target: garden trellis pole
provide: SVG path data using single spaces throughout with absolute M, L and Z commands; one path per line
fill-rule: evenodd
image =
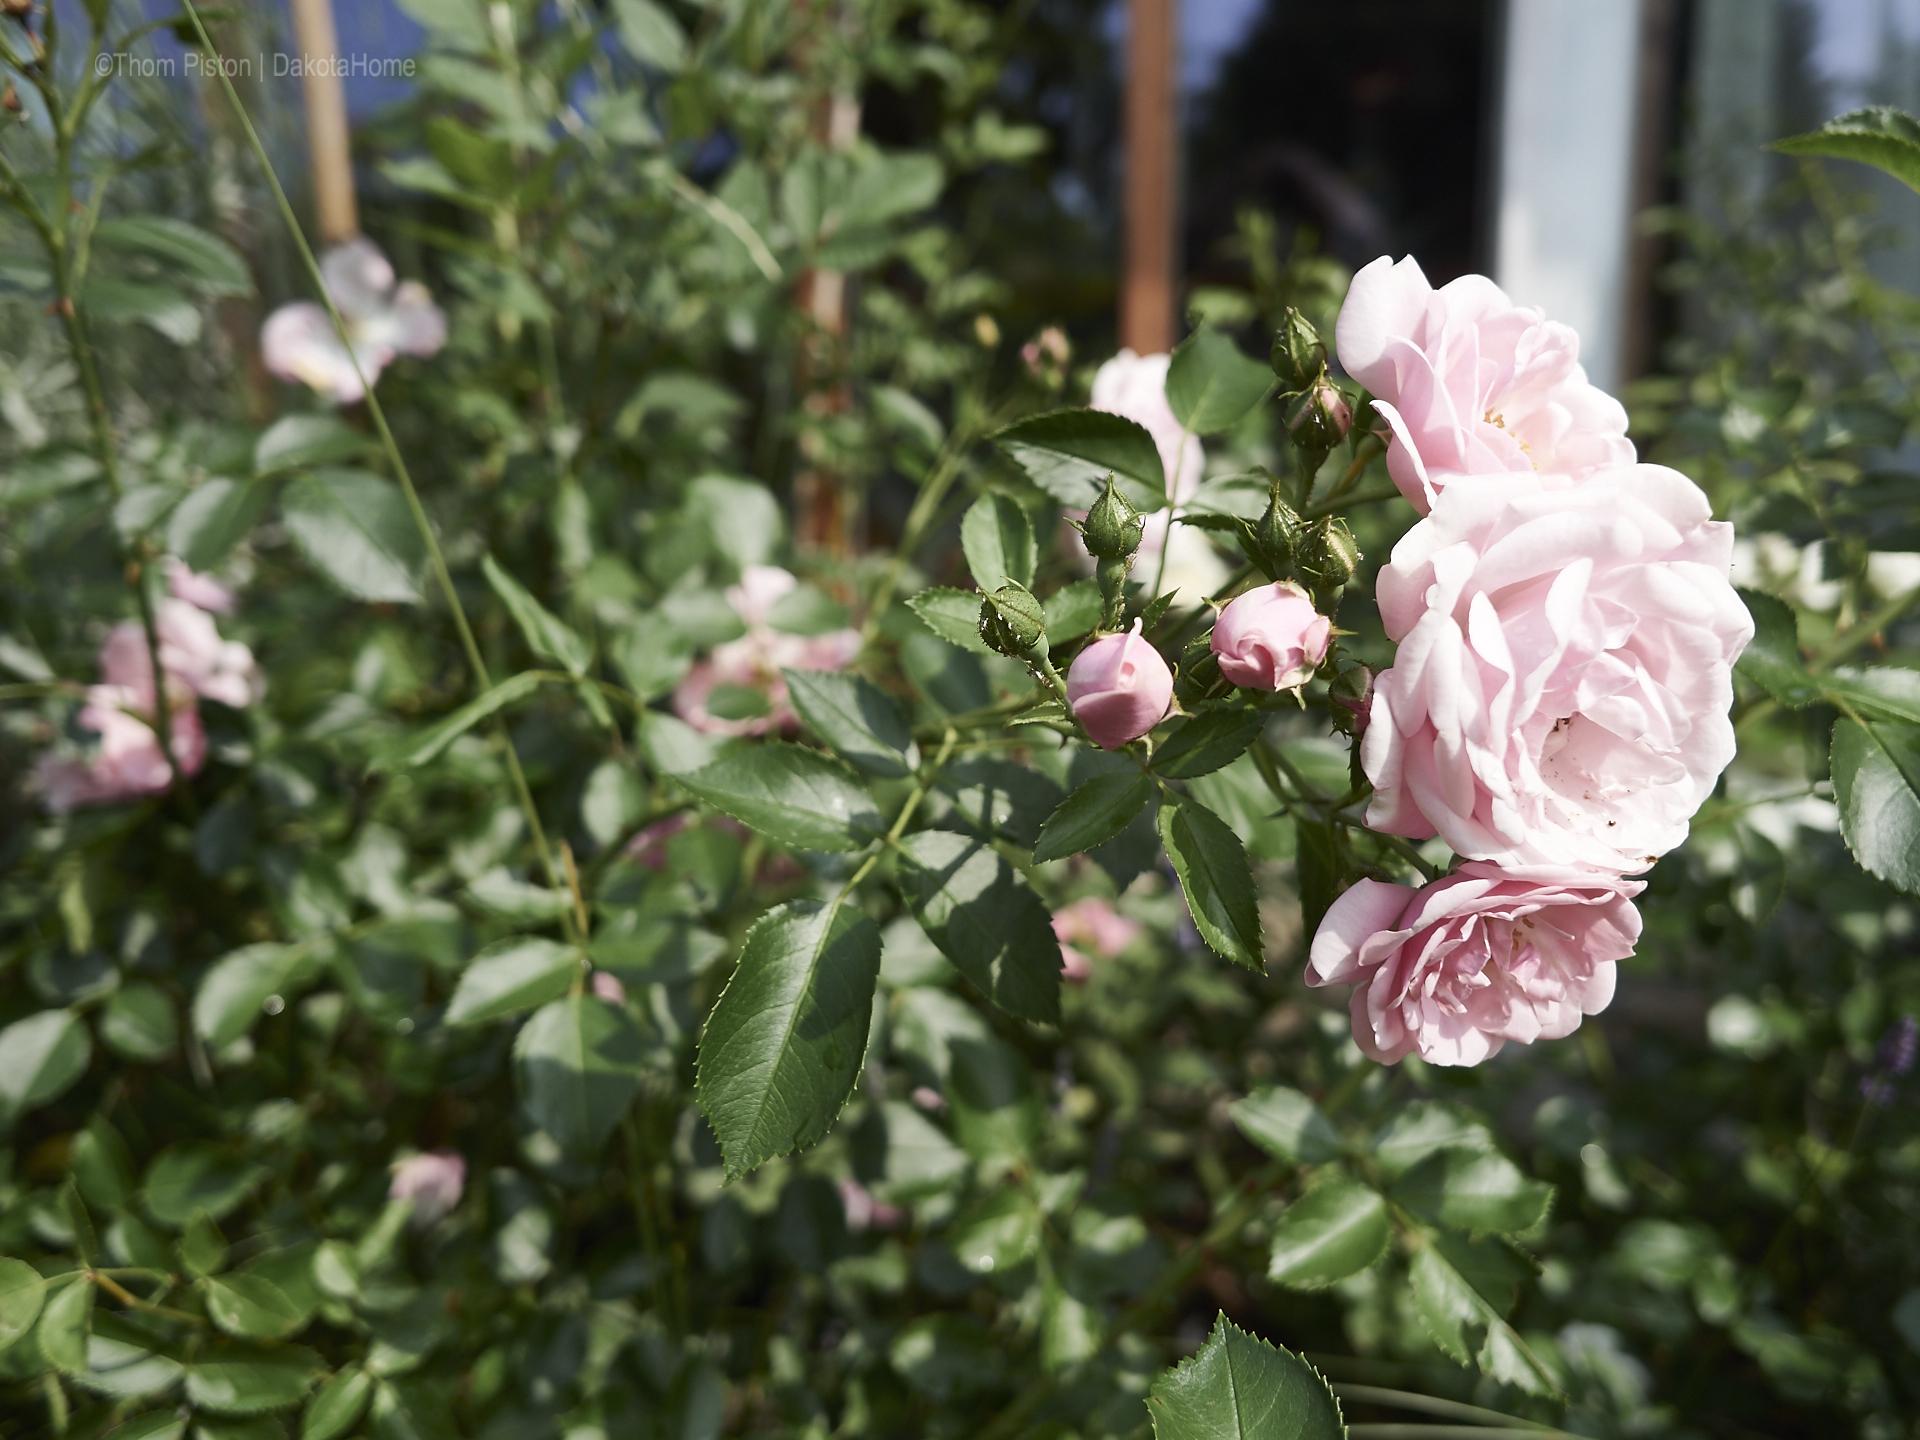
M 351 161 L 349 125 L 331 0 L 290 0 L 297 44 L 302 56 L 302 76 L 317 223 L 323 249 L 356 237 L 359 231 Z
M 1175 270 L 1178 212 L 1178 103 L 1176 80 L 1178 0 L 1129 0 L 1124 151 L 1125 224 L 1119 322 L 1120 344 L 1144 355 L 1170 351 L 1175 339 Z

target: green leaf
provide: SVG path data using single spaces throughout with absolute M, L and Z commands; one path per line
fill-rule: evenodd
M 1888 720 L 1920 724 L 1920 671 L 1896 667 L 1875 666 L 1863 668 L 1850 667 L 1836 670 L 1824 680 L 1823 689 L 1828 696 L 1844 702 L 1864 719 Z
M 1099 623 L 1105 605 L 1095 579 L 1083 579 L 1059 589 L 1043 601 L 1043 619 L 1050 644 L 1061 644 L 1090 633 Z
M 1916 190 L 1920 190 L 1920 121 L 1892 106 L 1876 106 L 1853 111 L 1831 119 L 1818 130 L 1774 142 L 1771 148 L 1787 154 L 1847 159 L 1874 166 Z
M 374 772 L 412 768 L 429 763 L 440 755 L 457 739 L 504 709 L 534 693 L 542 682 L 535 672 L 522 672 L 496 684 L 456 711 L 374 759 L 369 768 Z
M 833 852 L 857 850 L 879 835 L 885 827 L 869 795 L 846 765 L 791 743 L 774 743 L 735 752 L 693 773 L 675 777 L 683 788 L 779 844 L 795 849 Z
M 957 968 L 998 1007 L 1017 1018 L 1059 1024 L 1060 949 L 1046 907 L 1008 863 L 985 842 L 969 836 L 930 830 L 908 836 L 899 846 L 899 879 L 907 901 L 926 934 Z
M 849 673 L 784 670 L 790 701 L 807 726 L 860 772 L 885 778 L 905 778 L 918 765 L 919 753 L 904 715 L 895 701 L 864 678 Z
M 1323 1288 L 1372 1266 L 1385 1253 L 1392 1231 L 1385 1200 L 1373 1188 L 1342 1177 L 1312 1188 L 1284 1211 L 1273 1227 L 1269 1279 L 1299 1289 Z
M 569 1154 L 585 1157 L 593 1153 L 621 1118 L 639 1085 L 643 1056 L 643 1038 L 625 1009 L 610 1005 L 594 997 L 577 995 L 552 1002 L 534 1014 L 521 1029 L 513 1046 L 520 1100 L 536 1123 Z
M 1831 768 L 1842 833 L 1856 860 L 1870 873 L 1911 894 L 1920 894 L 1920 726 L 1878 721 L 1857 722 L 1845 719 L 1836 723 L 1832 739 Z M 0 1032 L 0 1051 L 4 1051 L 6 1035 Z
M 427 120 L 424 137 L 432 155 L 448 173 L 469 189 L 491 196 L 503 196 L 513 189 L 517 178 L 511 145 L 504 140 L 479 134 L 451 116 L 439 115 Z
M 1511 1284 L 1503 1286 L 1505 1294 L 1487 1295 L 1505 1252 L 1491 1241 L 1476 1246 L 1456 1237 L 1443 1237 L 1416 1253 L 1409 1270 L 1415 1309 L 1428 1332 L 1443 1351 L 1460 1364 L 1476 1363 L 1489 1376 L 1533 1394 L 1550 1395 L 1559 1393 L 1555 1378 L 1506 1322 L 1505 1315 L 1512 1302 Z
M 189 346 L 199 339 L 202 328 L 201 313 L 193 300 L 172 285 L 136 280 L 96 269 L 87 276 L 80 298 L 81 309 L 90 316 L 118 323 L 142 323 L 176 345 Z
M 944 587 L 935 587 L 920 592 L 908 599 L 907 604 L 932 631 L 942 639 L 971 652 L 985 655 L 994 653 L 977 631 L 983 598 L 979 593 Z
M 943 1237 L 964 1268 L 978 1275 L 1004 1274 L 1032 1257 L 1038 1251 L 1045 1219 L 1031 1199 L 1016 1188 L 994 1190 L 955 1219 Z
M 672 715 L 656 710 L 647 710 L 641 716 L 636 743 L 648 765 L 663 774 L 677 778 L 699 770 L 713 763 L 719 752 L 719 745 L 715 738 L 699 731 Z
M 358 1366 L 347 1366 L 331 1377 L 316 1391 L 303 1412 L 300 1429 L 300 1440 L 336 1440 L 353 1428 L 366 1408 L 373 1388 L 372 1376 Z
M 280 1339 L 292 1334 L 303 1326 L 307 1317 L 278 1287 L 262 1276 L 240 1273 L 209 1278 L 201 1282 L 207 1315 L 220 1330 L 243 1339 Z
M 973 1315 L 941 1313 L 917 1318 L 901 1328 L 886 1351 L 889 1365 L 916 1391 L 936 1404 L 950 1404 L 997 1383 L 1006 1365 L 1000 1347 Z
M 812 1144 L 827 1132 L 851 1093 L 866 1049 L 881 952 L 880 936 L 872 921 L 852 905 L 795 900 L 767 912 L 749 931 L 737 968 L 707 1021 L 697 1056 L 698 1101 L 721 1144 L 728 1180 L 738 1177 L 766 1160 Z
M 100 1039 L 116 1054 L 129 1061 L 149 1063 L 165 1059 L 173 1053 L 178 1042 L 178 1023 L 172 1001 L 162 989 L 147 982 L 134 982 L 124 986 L 110 998 L 99 1019 Z
M 1070 509 L 1089 509 L 1098 497 L 1110 472 L 1127 499 L 1143 514 L 1160 509 L 1167 505 L 1168 480 L 1160 453 L 1150 434 L 1134 420 L 1092 409 L 1063 409 L 1023 419 L 992 437 L 995 444 L 1024 469 L 1037 485 Z
M 1240 840 L 1221 819 L 1195 800 L 1183 797 L 1176 803 L 1162 803 L 1158 818 L 1160 839 L 1180 881 L 1191 916 L 1203 940 L 1220 956 L 1258 972 L 1264 970 L 1260 922 L 1249 862 Z
M 245 1415 L 291 1408 L 303 1399 L 324 1367 L 316 1354 L 300 1346 L 282 1346 L 270 1350 L 236 1344 L 225 1349 L 205 1352 L 186 1370 L 186 1397 L 195 1405 L 217 1413 Z
M 122 1321 L 110 1311 L 97 1310 L 93 1318 L 92 1332 L 86 1344 L 86 1370 L 72 1374 L 73 1383 L 87 1392 L 111 1400 L 125 1400 L 161 1394 L 178 1386 L 185 1369 L 176 1359 L 156 1352 L 156 1341 L 148 1333 Z M 128 1432 L 124 1429 L 113 1432 L 116 1440 Z
M 1545 1215 L 1553 1197 L 1553 1186 L 1526 1177 L 1515 1164 L 1499 1153 L 1449 1149 L 1433 1154 L 1408 1171 L 1392 1188 L 1393 1199 L 1416 1216 L 1447 1228 L 1482 1233 L 1517 1234 L 1533 1228 Z
M 365 601 L 414 603 L 422 597 L 417 580 L 424 557 L 424 547 L 400 488 L 377 476 L 357 470 L 321 469 L 293 480 L 282 494 L 282 520 L 290 536 L 314 566 L 348 596 Z
M 230 479 L 216 478 L 207 480 L 185 496 L 168 517 L 167 548 L 182 559 L 192 569 L 205 571 L 218 563 L 247 535 L 266 507 L 271 487 Z
M 556 617 L 488 554 L 482 560 L 483 574 L 516 622 L 531 650 L 538 656 L 558 664 L 576 678 L 584 677 L 592 661 L 592 650 L 576 632 Z
M 283 417 L 263 432 L 254 446 L 253 463 L 256 475 L 264 476 L 284 471 L 331 464 L 366 456 L 378 448 L 376 440 L 331 414 L 299 414 Z
M 271 996 L 282 995 L 295 984 L 309 957 L 307 947 L 266 943 L 245 946 L 224 956 L 207 969 L 197 987 L 192 1006 L 193 1031 L 212 1049 L 222 1048 L 248 1032 Z
M 613 0 L 613 14 L 622 43 L 634 58 L 651 67 L 671 73 L 680 70 L 686 62 L 688 46 L 685 34 L 672 14 L 654 0 Z
M 0 1352 L 4 1352 L 33 1328 L 44 1304 L 46 1289 L 45 1280 L 29 1265 L 18 1259 L 0 1257 Z
M 1263 712 L 1247 710 L 1214 711 L 1186 720 L 1156 750 L 1152 763 L 1155 772 L 1169 778 L 1186 779 L 1201 777 L 1225 767 L 1238 759 L 1261 733 L 1269 717 Z
M 76 1185 L 88 1204 L 99 1210 L 113 1210 L 125 1205 L 135 1188 L 131 1156 L 125 1141 L 100 1114 L 95 1114 L 73 1138 L 71 1153 L 72 1172 Z
M 876 1194 L 891 1203 L 906 1202 L 949 1189 L 969 1167 L 968 1157 L 942 1130 L 912 1105 L 889 1100 L 881 1106 L 877 1117 L 884 1143 L 884 1157 L 879 1175 L 872 1182 Z
M 1232 428 L 1269 394 L 1276 382 L 1270 365 L 1242 354 L 1230 338 L 1218 331 L 1202 327 L 1174 350 L 1165 382 L 1166 397 L 1180 425 L 1194 434 L 1207 435 Z
M 17 1021 L 0 1031 L 0 1121 L 8 1122 L 63 1095 L 85 1072 L 93 1053 L 86 1026 L 77 1015 L 64 1009 L 42 1011 Z
M 1030 767 L 1003 760 L 972 758 L 950 763 L 938 779 L 936 793 L 951 802 L 952 808 L 940 815 L 938 829 L 963 828 L 986 839 L 1001 835 L 1029 848 L 1037 841 L 1047 815 L 1060 804 L 1062 793 L 1052 780 Z
M 686 507 L 689 517 L 702 528 L 714 552 L 726 558 L 737 569 L 768 562 L 778 545 L 785 527 L 780 501 L 762 484 L 755 479 L 714 474 L 699 476 L 688 485 Z
M 269 1171 L 208 1142 L 187 1142 L 164 1149 L 147 1169 L 142 1186 L 145 1208 L 152 1218 L 169 1229 L 181 1230 L 200 1212 L 217 1221 L 238 1207 L 266 1177 Z
M 1339 1157 L 1345 1149 L 1340 1133 L 1311 1100 L 1301 1092 L 1284 1086 L 1266 1087 L 1231 1105 L 1229 1114 L 1240 1131 L 1275 1158 L 1294 1163 L 1316 1164 Z
M 93 229 L 93 245 L 102 252 L 134 252 L 161 263 L 174 279 L 210 298 L 251 296 L 254 283 L 245 259 L 227 241 L 182 220 L 156 214 L 105 219 Z
M 996 1168 L 1027 1162 L 1044 1124 L 1044 1114 L 1026 1059 L 1006 1044 L 989 1036 L 983 1039 L 950 1038 L 950 1068 L 948 1094 L 956 1135 L 963 1149 L 976 1160 Z
M 224 1267 L 231 1248 L 214 1222 L 202 1212 L 196 1214 L 189 1220 L 177 1248 L 181 1268 L 191 1277 L 199 1278 L 216 1273 Z
M 76 1275 L 67 1284 L 52 1289 L 41 1310 L 34 1337 L 41 1353 L 52 1366 L 69 1375 L 87 1370 L 87 1346 L 93 1314 L 95 1286 L 80 1275 Z
M 510 1016 L 542 1005 L 565 994 L 579 972 L 583 957 L 577 949 L 546 939 L 522 936 L 499 941 L 480 952 L 462 974 L 444 1018 L 448 1025 L 477 1024 Z
M 997 590 L 1011 581 L 1025 588 L 1031 585 L 1037 560 L 1035 537 L 1026 511 L 1012 498 L 1002 494 L 987 494 L 978 499 L 964 516 L 961 527 L 962 547 L 975 583 L 982 592 Z
M 1797 621 L 1793 610 L 1782 600 L 1762 592 L 1741 588 L 1737 592 L 1754 620 L 1755 636 L 1736 662 L 1737 671 L 1784 705 L 1797 709 L 1820 699 L 1820 685 L 1806 672 L 1798 646 Z
M 1338 1403 L 1323 1377 L 1302 1359 L 1238 1328 L 1221 1314 L 1202 1350 L 1156 1380 L 1147 1402 L 1155 1440 L 1344 1440 L 1346 1432 Z
M 1033 854 L 1038 864 L 1080 853 L 1115 837 L 1145 808 L 1155 790 L 1149 775 L 1130 766 L 1098 775 L 1079 786 L 1051 813 L 1043 825 Z
M 178 1407 L 145 1412 L 111 1431 L 112 1440 L 182 1440 L 186 1433 L 187 1418 Z
M 628 689 L 643 702 L 648 702 L 674 689 L 691 669 L 695 647 L 689 637 L 670 625 L 663 625 L 657 613 L 649 613 L 617 634 L 611 643 L 610 655 L 626 680 Z
M 1480 1152 L 1496 1152 L 1496 1142 L 1485 1121 L 1475 1114 L 1437 1101 L 1416 1101 L 1402 1109 L 1376 1135 L 1370 1145 L 1377 1161 L 1388 1177 L 1400 1176 L 1433 1154 L 1449 1148 Z

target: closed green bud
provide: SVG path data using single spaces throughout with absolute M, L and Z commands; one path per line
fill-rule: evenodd
M 1081 530 L 1089 553 L 1099 560 L 1129 559 L 1138 551 L 1143 533 L 1145 520 L 1115 485 L 1113 477 L 1109 475 L 1103 492 L 1089 511 Z
M 1276 334 L 1270 354 L 1271 367 L 1280 380 L 1282 393 L 1300 392 L 1310 387 L 1326 368 L 1327 351 L 1314 326 L 1295 309 L 1288 307 L 1281 327 Z
M 1279 579 L 1292 563 L 1301 537 L 1301 522 L 1297 514 L 1281 495 L 1280 485 L 1271 486 L 1269 507 L 1251 529 L 1253 552 L 1250 556 L 1271 578 Z
M 1044 614 L 1040 602 L 1022 586 L 1010 583 L 983 597 L 979 622 L 979 632 L 987 644 L 1000 654 L 1023 660 L 1044 657 L 1048 654 L 1049 646 L 1044 629 Z
M 1311 451 L 1329 451 L 1344 439 L 1352 425 L 1352 413 L 1347 401 L 1337 386 L 1323 376 L 1316 380 L 1289 405 L 1286 422 L 1289 435 L 1300 448 Z
M 1354 537 L 1343 519 L 1333 517 L 1319 520 L 1307 530 L 1299 544 L 1296 559 L 1299 572 L 1315 591 L 1335 589 L 1347 583 L 1357 571 L 1362 556 Z

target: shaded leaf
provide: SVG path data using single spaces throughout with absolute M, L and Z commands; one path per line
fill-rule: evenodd
M 396 485 L 375 475 L 355 470 L 323 469 L 290 481 L 282 496 L 282 520 L 290 536 L 316 568 L 348 596 L 365 601 L 413 603 L 421 598 L 417 579 L 425 550 L 404 497 Z
M 1842 833 L 1856 860 L 1869 872 L 1911 894 L 1920 894 L 1920 726 L 1881 721 L 1856 722 L 1845 718 L 1836 723 L 1832 739 L 1832 774 Z
M 558 664 L 576 678 L 584 676 L 593 659 L 591 649 L 577 633 L 554 615 L 488 554 L 482 558 L 482 570 L 489 584 L 513 617 L 529 647 L 537 656 Z
M 1188 720 L 1172 732 L 1156 751 L 1151 765 L 1155 772 L 1169 778 L 1190 779 L 1213 773 L 1238 759 L 1261 733 L 1269 717 L 1261 711 L 1214 711 Z
M 931 829 L 907 837 L 899 846 L 901 886 L 917 920 L 942 953 L 999 1008 L 1020 1018 L 1058 1024 L 1061 955 L 1048 910 L 1002 856 L 977 838 Z
M 1533 1394 L 1552 1395 L 1559 1389 L 1552 1375 L 1504 1319 L 1512 1296 L 1488 1298 L 1462 1271 L 1485 1273 L 1487 1266 L 1475 1263 L 1475 1249 L 1490 1253 L 1494 1246 L 1469 1247 L 1465 1241 L 1443 1240 L 1423 1248 L 1413 1258 L 1409 1273 L 1415 1307 L 1421 1321 L 1440 1348 L 1459 1364 L 1476 1363 L 1487 1375 Z
M 520 1099 L 533 1120 L 567 1152 L 577 1156 L 591 1155 L 621 1118 L 638 1087 L 645 1053 L 641 1034 L 626 1010 L 584 994 L 550 1002 L 527 1021 L 516 1037 L 513 1051 Z
M 1125 417 L 1089 409 L 1063 409 L 1027 418 L 992 436 L 995 444 L 1024 469 L 1037 485 L 1070 509 L 1089 509 L 1098 497 L 1109 474 L 1138 511 L 1146 513 L 1166 507 L 1167 479 L 1158 447 L 1144 427 Z
M 9 1121 L 59 1097 L 84 1074 L 93 1052 L 85 1024 L 73 1013 L 63 1009 L 41 1011 L 0 1029 L 0 1118 Z
M 1080 853 L 1119 835 L 1147 805 L 1155 790 L 1149 775 L 1130 767 L 1100 774 L 1080 785 L 1050 814 L 1040 832 L 1033 857 L 1038 864 Z
M 1415 1215 L 1446 1228 L 1482 1233 L 1516 1234 L 1533 1228 L 1545 1215 L 1553 1197 L 1553 1186 L 1530 1178 L 1503 1155 L 1455 1148 L 1434 1153 L 1406 1172 L 1391 1190 L 1394 1200 Z
M 1755 636 L 1736 662 L 1736 670 L 1779 702 L 1794 709 L 1814 702 L 1820 698 L 1820 685 L 1807 673 L 1799 651 L 1795 613 L 1786 603 L 1771 595 L 1743 588 L 1737 592 L 1754 620 Z
M 1283 1086 L 1270 1086 L 1255 1092 L 1230 1106 L 1230 1116 L 1242 1133 L 1276 1158 L 1294 1163 L 1315 1164 L 1338 1157 L 1345 1150 L 1341 1135 L 1310 1098 L 1299 1091 Z
M 1227 335 L 1203 326 L 1173 351 L 1165 383 L 1166 397 L 1178 422 L 1188 431 L 1202 436 L 1236 426 L 1276 385 L 1270 365 L 1244 355 Z
M 849 673 L 784 670 L 791 703 L 810 729 L 860 772 L 887 778 L 903 778 L 918 764 L 919 754 L 908 724 L 897 703 L 869 681 Z
M 944 587 L 935 587 L 920 592 L 908 599 L 907 604 L 933 632 L 942 639 L 971 652 L 984 655 L 994 653 L 981 637 L 978 628 L 982 599 L 979 593 Z
M 1201 936 L 1215 953 L 1255 971 L 1264 970 L 1260 922 L 1249 862 L 1240 840 L 1222 820 L 1196 801 L 1185 797 L 1162 805 L 1158 816 L 1160 839 L 1180 881 L 1190 913 Z
M 444 1017 L 449 1025 L 475 1024 L 498 1019 L 538 1007 L 565 994 L 580 969 L 582 955 L 572 947 L 541 938 L 521 936 L 495 942 L 477 955 L 462 974 Z
M 316 1354 L 302 1347 L 290 1346 L 267 1349 L 238 1345 L 204 1353 L 189 1366 L 186 1377 L 187 1398 L 194 1404 L 217 1413 L 246 1415 L 291 1408 L 303 1399 L 324 1367 Z
M 787 742 L 750 748 L 722 758 L 697 771 L 675 777 L 685 789 L 780 844 L 803 850 L 844 851 L 857 850 L 879 835 L 885 827 L 868 794 L 848 767 L 815 752 Z

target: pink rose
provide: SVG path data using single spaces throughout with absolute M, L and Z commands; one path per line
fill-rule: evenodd
M 597 969 L 592 972 L 590 983 L 592 991 L 596 997 L 611 1005 L 623 1007 L 626 1002 L 626 992 L 623 984 L 617 977 L 608 971 Z
M 207 612 L 224 615 L 233 613 L 237 606 L 237 598 L 231 589 L 208 576 L 195 573 L 184 561 L 169 556 L 165 565 L 172 595 Z
M 1308 681 L 1326 656 L 1332 633 L 1331 620 L 1317 612 L 1307 592 L 1291 582 L 1277 582 L 1243 593 L 1228 604 L 1217 618 L 1210 645 L 1223 675 L 1236 686 L 1270 691 L 1293 689 Z
M 1711 521 L 1708 500 L 1687 477 L 1664 467 L 1638 464 L 1610 471 L 1577 485 L 1564 477 L 1524 476 L 1458 478 L 1398 544 L 1378 577 L 1377 594 L 1386 633 L 1399 644 L 1395 665 L 1378 675 L 1361 761 L 1376 790 L 1366 820 L 1375 829 L 1416 839 L 1439 835 L 1459 856 L 1509 865 L 1581 865 L 1617 873 L 1638 872 L 1685 839 L 1689 821 L 1734 755 L 1731 668 L 1752 635 L 1752 621 L 1729 582 L 1733 527 Z
M 294 302 L 270 314 L 261 331 L 261 357 L 270 372 L 283 379 L 300 382 L 344 405 L 364 399 L 363 372 L 366 384 L 375 384 L 381 371 L 399 355 L 432 356 L 446 343 L 446 319 L 419 282 L 397 282 L 390 262 L 370 240 L 356 238 L 329 250 L 319 260 L 324 288 L 341 315 L 353 350 L 343 345 L 324 307 L 310 302 Z
M 676 688 L 672 698 L 675 711 L 686 723 L 707 734 L 746 736 L 797 729 L 799 719 L 790 706 L 783 669 L 839 671 L 857 659 L 863 643 L 859 630 L 848 628 L 807 637 L 773 629 L 769 623 L 775 603 L 799 583 L 789 571 L 773 566 L 749 566 L 743 571 L 740 584 L 725 591 L 729 603 L 747 627 L 745 635 L 716 647 L 708 656 L 695 664 Z M 708 703 L 721 688 L 757 692 L 759 713 L 731 716 L 713 711 Z
M 886 1231 L 896 1228 L 903 1218 L 903 1212 L 897 1207 L 879 1200 L 854 1179 L 843 1179 L 838 1185 L 848 1231 L 858 1234 L 871 1229 Z
M 1062 974 L 1068 980 L 1083 981 L 1091 977 L 1092 969 L 1089 959 L 1078 946 L 1089 945 L 1104 958 L 1114 958 L 1121 954 L 1140 932 L 1140 923 L 1117 914 L 1109 901 L 1089 895 L 1055 912 L 1052 919 L 1053 930 L 1061 945 L 1063 959 Z
M 1370 1058 L 1392 1064 L 1412 1052 L 1439 1065 L 1474 1065 L 1497 1053 L 1504 1043 L 1563 1038 L 1609 1003 L 1615 987 L 1614 962 L 1631 956 L 1642 926 L 1632 900 L 1642 883 L 1570 868 L 1510 870 L 1470 861 L 1454 874 L 1419 889 L 1361 878 L 1330 906 L 1312 943 L 1307 978 L 1309 985 L 1350 984 L 1354 1041 Z
M 181 685 L 195 694 L 239 709 L 262 697 L 265 684 L 250 649 L 243 643 L 222 640 L 210 615 L 182 599 L 163 600 L 155 618 L 161 661 L 172 685 Z M 131 619 L 115 625 L 101 651 L 100 664 L 107 683 L 128 687 L 144 698 L 152 693 L 151 659 L 144 627 Z
M 393 1164 L 389 1195 L 393 1201 L 412 1201 L 414 1208 L 410 1223 L 417 1228 L 427 1228 L 453 1211 L 458 1205 L 464 1187 L 465 1161 L 458 1153 L 443 1151 L 412 1155 Z
M 1466 275 L 1434 291 L 1411 256 L 1397 264 L 1382 256 L 1357 273 L 1340 314 L 1335 337 L 1340 365 L 1376 397 L 1376 408 L 1393 432 L 1388 454 L 1389 472 L 1402 493 L 1424 515 L 1445 487 L 1461 475 L 1532 472 L 1567 474 L 1578 481 L 1602 469 L 1634 463 L 1636 451 L 1626 436 L 1628 417 L 1619 402 L 1590 383 L 1578 361 L 1578 336 L 1570 327 L 1546 320 L 1537 309 L 1517 306 L 1485 276 Z
M 49 754 L 41 757 L 36 767 L 36 781 L 50 811 L 63 814 L 79 807 L 115 803 L 164 793 L 172 784 L 172 773 L 154 728 L 144 716 L 151 715 L 151 687 L 143 694 L 124 686 L 109 684 L 89 687 L 88 702 L 78 717 L 79 726 L 100 734 L 99 748 L 87 760 Z M 192 695 L 175 695 L 169 717 L 173 751 L 183 776 L 194 776 L 205 763 L 208 742 Z
M 1142 622 L 1137 618 L 1131 632 L 1104 636 L 1085 646 L 1072 662 L 1066 682 L 1070 707 L 1096 745 L 1107 750 L 1117 749 L 1147 733 L 1165 715 L 1172 696 L 1173 675 L 1165 661 L 1142 636 Z

